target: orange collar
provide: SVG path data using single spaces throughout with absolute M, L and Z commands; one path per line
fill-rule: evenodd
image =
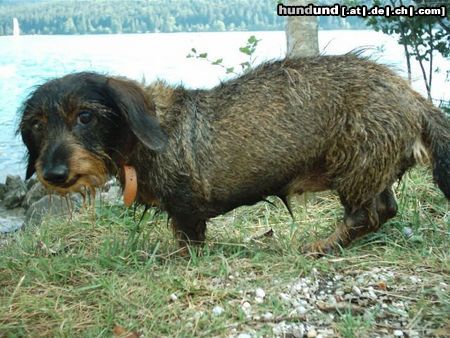
M 123 198 L 125 206 L 128 207 L 132 205 L 136 198 L 137 192 L 137 176 L 135 168 L 132 166 L 124 165 L 124 183 Z

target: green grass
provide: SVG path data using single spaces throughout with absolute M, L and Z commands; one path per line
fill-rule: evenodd
M 332 226 L 342 214 L 336 197 L 328 193 L 299 198 L 293 202 L 296 221 L 292 221 L 283 206 L 273 198 L 276 207 L 265 202 L 251 207 L 243 207 L 211 221 L 208 226 L 208 242 L 204 248 L 186 258 L 180 255 L 164 214 L 148 213 L 138 232 L 132 211 L 120 206 L 97 205 L 95 223 L 90 214 L 73 215 L 72 220 L 47 220 L 42 226 L 11 235 L 0 249 L 0 337 L 111 337 L 118 327 L 149 337 L 229 336 L 231 332 L 253 332 L 258 336 L 272 336 L 272 327 L 277 319 L 288 316 L 291 309 L 277 296 L 288 284 L 315 271 L 324 276 L 336 274 L 357 276 L 376 267 L 393 269 L 400 278 L 393 293 L 416 299 L 407 314 L 415 329 L 447 330 L 450 304 L 448 292 L 436 291 L 436 286 L 449 283 L 449 220 L 448 203 L 424 171 L 416 170 L 406 176 L 396 189 L 400 209 L 398 215 L 378 232 L 356 242 L 338 255 L 317 259 L 306 258 L 298 252 L 302 244 L 322 238 L 332 231 Z M 360 337 L 374 335 L 380 327 L 375 312 L 367 312 L 364 316 L 343 311 L 336 313 L 334 322 L 329 326 L 337 337 Z M 274 322 L 246 318 L 241 308 L 242 300 L 251 299 L 251 291 L 261 286 L 267 294 L 264 304 L 252 304 L 254 314 L 273 313 Z M 421 285 L 402 283 L 400 276 L 420 275 Z M 270 228 L 274 230 L 274 236 L 247 240 Z M 219 304 L 226 311 L 220 316 L 213 316 L 212 309 Z M 410 227 L 414 234 L 410 239 L 403 235 L 403 227 Z M 171 301 L 171 294 L 176 294 L 177 300 Z

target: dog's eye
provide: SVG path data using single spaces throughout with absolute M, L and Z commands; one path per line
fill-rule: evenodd
M 32 128 L 33 130 L 37 131 L 41 129 L 41 123 L 39 121 L 35 121 L 34 123 L 33 121 Z
M 41 121 L 39 120 L 34 120 L 31 125 L 32 130 L 35 132 L 41 132 L 43 128 L 43 125 Z
M 92 113 L 84 111 L 85 112 L 81 112 L 78 114 L 77 121 L 78 124 L 85 125 L 89 124 L 92 120 Z

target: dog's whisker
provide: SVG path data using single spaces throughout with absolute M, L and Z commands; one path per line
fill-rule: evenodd
M 82 186 L 79 191 L 79 193 L 82 197 L 82 205 L 83 209 L 86 209 L 86 193 L 82 190 L 83 188 Z
M 69 222 L 73 221 L 72 220 L 73 213 L 73 209 L 71 203 L 71 199 L 69 194 L 65 194 L 64 197 L 69 216 Z
M 93 207 L 95 206 L 96 190 L 93 186 L 90 186 L 89 189 L 92 201 L 91 199 L 91 206 Z
M 96 192 L 95 187 L 91 186 L 89 186 L 90 196 L 91 200 L 90 209 L 93 224 L 95 224 L 96 218 L 95 202 L 96 196 Z

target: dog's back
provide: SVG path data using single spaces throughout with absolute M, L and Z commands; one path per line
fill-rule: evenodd
M 193 132 L 202 142 L 196 142 L 192 151 L 196 153 L 195 165 L 211 202 L 221 204 L 228 209 L 242 204 L 253 203 L 268 195 L 285 195 L 307 191 L 334 189 L 355 203 L 361 204 L 382 191 L 396 180 L 401 174 L 416 162 L 414 149 L 425 149 L 421 134 L 423 116 L 436 109 L 409 87 L 407 83 L 388 68 L 352 55 L 340 56 L 328 56 L 279 61 L 265 64 L 250 73 L 230 82 L 225 83 L 210 91 L 199 93 L 197 108 L 204 120 Z

